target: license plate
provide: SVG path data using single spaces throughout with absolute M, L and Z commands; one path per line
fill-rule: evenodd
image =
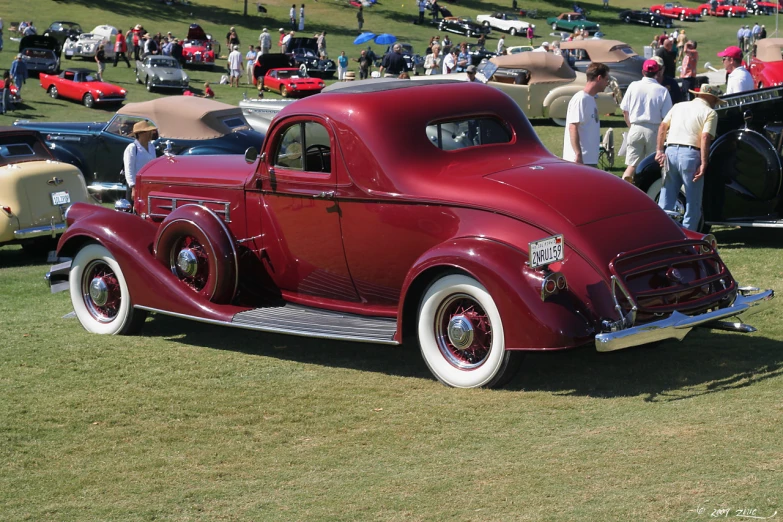
M 52 192 L 51 194 L 52 204 L 55 205 L 69 204 L 71 202 L 70 197 L 68 191 L 60 191 L 58 192 Z
M 74 51 L 70 49 L 69 49 L 65 51 L 65 55 L 68 56 L 72 56 L 74 53 Z
M 547 265 L 554 262 L 564 260 L 564 243 L 563 234 L 550 237 L 537 241 L 529 243 L 529 264 L 531 268 Z

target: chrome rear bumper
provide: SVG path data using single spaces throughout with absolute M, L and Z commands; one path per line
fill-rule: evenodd
M 15 239 L 20 240 L 49 236 L 53 238 L 61 234 L 66 230 L 66 223 L 61 223 L 59 224 L 53 224 L 42 226 L 27 228 L 14 231 L 14 235 Z
M 676 339 L 681 340 L 689 333 L 692 328 L 699 326 L 709 326 L 708 323 L 731 317 L 752 315 L 765 309 L 771 305 L 774 297 L 774 290 L 768 290 L 752 293 L 755 289 L 740 289 L 740 293 L 731 306 L 694 316 L 689 316 L 676 312 L 665 319 L 613 332 L 603 333 L 596 335 L 595 342 L 597 351 L 606 352 L 618 350 L 667 339 Z

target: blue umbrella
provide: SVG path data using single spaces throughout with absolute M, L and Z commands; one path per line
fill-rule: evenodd
M 375 33 L 371 32 L 363 32 L 357 37 L 356 38 L 353 43 L 355 45 L 359 45 L 367 42 L 371 40 L 376 37 Z
M 394 35 L 386 33 L 378 35 L 375 39 L 375 43 L 381 45 L 389 45 L 394 43 L 398 40 Z

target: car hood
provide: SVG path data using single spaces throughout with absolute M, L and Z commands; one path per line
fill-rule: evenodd
M 181 80 L 184 76 L 183 70 L 172 68 L 151 67 L 146 69 L 149 73 L 154 75 L 164 80 Z
M 21 39 L 19 49 L 19 53 L 28 48 L 47 49 L 55 52 L 59 52 L 60 45 L 58 41 L 53 37 L 41 35 L 30 35 Z
M 107 126 L 107 122 L 32 122 L 28 120 L 20 120 L 13 123 L 15 125 L 36 130 L 42 133 L 45 139 L 47 133 L 66 134 L 92 134 L 100 131 Z

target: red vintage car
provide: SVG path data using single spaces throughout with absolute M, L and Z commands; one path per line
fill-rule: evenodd
M 194 66 L 213 66 L 215 62 L 215 58 L 220 55 L 220 44 L 209 35 L 197 24 L 191 24 L 189 27 L 187 37 L 183 44 L 183 55 L 186 64 Z
M 39 74 L 40 84 L 49 94 L 54 99 L 61 97 L 82 102 L 86 107 L 90 108 L 97 104 L 121 104 L 125 101 L 126 90 L 116 85 L 99 81 L 93 76 L 94 72 L 87 69 L 66 69 L 58 75 Z
M 276 68 L 270 70 L 264 75 L 263 84 L 265 90 L 276 92 L 285 97 L 303 97 L 308 95 L 320 93 L 325 86 L 323 79 L 309 77 L 304 69 L 296 68 Z
M 756 55 L 751 60 L 750 66 L 748 67 L 754 81 L 754 85 L 758 88 L 773 87 L 783 84 L 783 38 L 765 38 L 757 41 L 756 48 Z
M 722 17 L 735 17 L 746 18 L 748 11 L 746 7 L 738 5 L 734 5 L 726 0 L 722 0 L 717 2 L 710 2 L 702 4 L 698 7 L 699 12 L 704 16 L 708 15 Z
M 673 3 L 668 3 L 655 5 L 651 6 L 649 10 L 654 13 L 671 18 L 676 18 L 682 21 L 697 21 L 700 17 L 701 13 L 698 9 L 682 6 L 678 1 Z
M 599 351 L 617 350 L 664 339 L 681 339 L 695 326 L 747 331 L 747 324 L 720 320 L 763 308 L 775 293 L 741 288 L 719 256 L 713 236 L 685 231 L 643 192 L 609 173 L 557 159 L 544 147 L 520 108 L 506 94 L 480 83 L 397 80 L 358 82 L 350 87 L 297 101 L 283 109 L 270 125 L 259 156 L 162 157 L 148 164 L 137 176 L 135 214 L 75 203 L 67 215 L 68 228 L 58 244 L 58 256 L 73 258 L 53 267 L 48 276 L 53 288 L 69 288 L 76 316 L 89 332 L 127 335 L 139 330 L 148 312 L 253 330 L 394 345 L 417 338 L 425 362 L 439 380 L 454 387 L 500 386 L 515 374 L 524 351 L 563 350 L 593 342 Z

